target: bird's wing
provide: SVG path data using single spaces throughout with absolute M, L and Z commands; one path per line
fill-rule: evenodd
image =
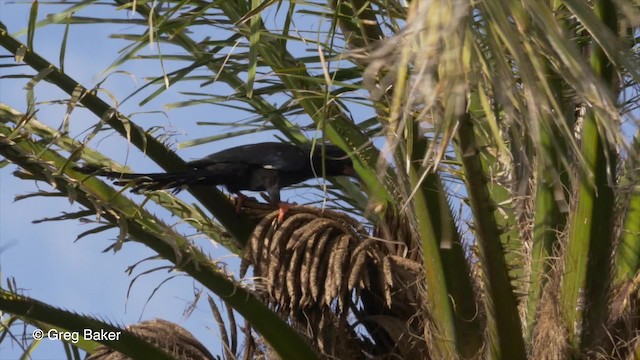
M 282 171 L 297 171 L 304 168 L 309 159 L 308 152 L 295 145 L 283 143 L 268 142 L 241 146 L 228 149 L 210 155 L 204 158 L 187 163 L 194 168 L 205 168 L 214 164 L 223 163 L 241 163 L 249 165 L 259 166 L 266 169 L 270 169 Z

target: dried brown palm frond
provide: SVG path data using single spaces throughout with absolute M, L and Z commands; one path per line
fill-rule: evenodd
M 386 240 L 370 236 L 358 221 L 340 212 L 305 206 L 291 206 L 283 222 L 278 224 L 278 210 L 267 214 L 256 227 L 247 246 L 241 267 L 241 276 L 245 275 L 249 265 L 253 266 L 256 289 L 271 307 L 290 319 L 315 342 L 319 350 L 326 354 L 349 354 L 349 358 L 363 357 L 363 351 L 372 354 L 388 353 L 395 350 L 404 355 L 423 355 L 424 339 L 411 334 L 421 334 L 424 323 L 416 284 L 421 276 L 421 264 L 406 255 L 415 256 L 415 251 L 399 252 L 393 244 L 398 244 L 399 238 Z M 379 346 L 381 338 L 388 338 L 389 348 L 373 350 L 371 341 L 362 336 L 364 331 Z
M 158 347 L 165 350 L 176 359 L 183 360 L 212 360 L 214 358 L 206 348 L 192 334 L 182 327 L 176 324 L 160 319 L 155 319 L 130 326 L 127 329 L 134 334 L 148 341 Z M 129 360 L 131 358 L 106 346 L 102 345 L 90 356 L 86 359 L 97 360 Z
M 640 337 L 640 295 L 640 274 L 633 279 L 622 283 L 614 287 L 613 294 L 610 304 L 609 320 L 607 330 L 607 335 L 605 342 L 602 346 L 602 352 L 612 357 L 621 359 L 634 358 Z
M 557 360 L 569 358 L 569 345 L 567 341 L 567 332 L 562 315 L 560 305 L 555 299 L 557 299 L 560 285 L 559 276 L 550 279 L 546 286 L 542 296 L 541 307 L 537 314 L 535 325 L 532 331 L 532 337 L 531 346 L 532 358 L 550 360 Z M 560 273 L 560 268 L 554 268 L 556 272 Z

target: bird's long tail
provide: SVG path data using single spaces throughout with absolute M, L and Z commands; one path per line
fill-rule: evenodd
M 198 174 L 198 170 L 192 170 L 188 172 L 176 173 L 124 173 L 111 171 L 98 166 L 89 165 L 81 167 L 74 167 L 75 170 L 84 174 L 102 176 L 115 180 L 114 185 L 124 186 L 131 185 L 131 191 L 135 193 L 146 191 L 169 189 L 173 188 L 175 193 L 181 190 L 185 187 L 204 180 L 205 174 Z M 212 178 L 209 172 L 205 175 L 209 184 L 215 184 L 215 179 Z

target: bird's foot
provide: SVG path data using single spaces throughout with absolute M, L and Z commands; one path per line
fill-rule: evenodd
M 279 211 L 277 219 L 278 224 L 281 224 L 284 220 L 285 215 L 289 208 L 289 204 L 281 202 L 281 203 L 278 204 Z
M 246 199 L 246 196 L 240 193 L 238 193 L 235 202 L 235 206 L 236 214 L 239 214 Z
M 259 204 L 259 203 L 256 198 L 246 196 L 242 193 L 238 193 L 236 198 L 234 202 L 235 202 L 235 209 L 238 214 L 248 205 L 252 203 Z
M 294 206 L 298 204 L 296 203 L 279 202 L 278 205 L 278 211 L 279 209 L 277 220 L 278 224 L 281 224 L 284 220 L 286 214 L 289 209 Z

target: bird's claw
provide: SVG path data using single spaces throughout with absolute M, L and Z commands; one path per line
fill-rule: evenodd
M 279 210 L 277 220 L 280 225 L 284 220 L 284 218 L 288 209 L 289 208 L 282 205 L 279 205 Z M 280 203 L 283 204 L 285 203 Z
M 236 213 L 238 213 L 239 214 L 248 202 L 253 202 L 258 203 L 257 199 L 256 199 L 252 197 L 245 196 L 244 194 L 240 193 L 238 193 L 236 198 L 234 202 L 235 202 L 235 207 Z
M 246 199 L 246 196 L 242 195 L 243 194 L 238 194 L 235 200 L 235 206 L 236 214 L 239 214 Z
M 277 220 L 278 224 L 281 224 L 284 220 L 286 214 L 289 209 L 294 206 L 298 204 L 296 203 L 279 202 L 278 205 L 278 215 Z

